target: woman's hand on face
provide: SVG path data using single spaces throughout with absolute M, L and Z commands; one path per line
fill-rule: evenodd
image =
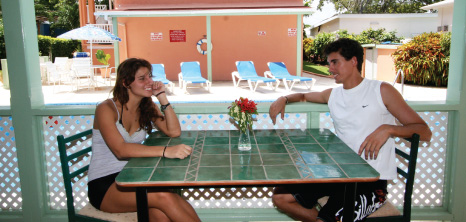
M 181 144 L 177 145 L 169 147 L 166 148 L 164 155 L 165 158 L 169 158 L 171 159 L 176 158 L 183 159 L 187 157 L 191 154 L 192 150 L 193 149 L 189 146 L 184 144 Z
M 152 94 L 155 96 L 159 93 L 163 91 L 165 91 L 165 88 L 164 84 L 160 81 L 154 81 L 152 84 Z

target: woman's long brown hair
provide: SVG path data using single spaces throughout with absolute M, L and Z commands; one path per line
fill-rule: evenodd
M 135 75 L 138 70 L 143 67 L 147 68 L 150 72 L 150 76 L 152 77 L 152 68 L 151 64 L 147 61 L 143 59 L 135 58 L 129 58 L 124 61 L 118 66 L 116 82 L 114 88 L 112 89 L 113 93 L 114 100 L 118 100 L 123 107 L 126 107 L 126 103 L 128 102 L 129 98 L 127 86 L 129 86 L 135 79 Z M 159 116 L 156 111 L 155 104 L 152 99 L 152 97 L 144 97 L 141 101 L 138 107 L 139 114 L 139 122 L 140 128 L 145 130 L 147 133 L 151 133 L 153 128 L 153 122 L 158 118 L 163 118 L 163 116 Z

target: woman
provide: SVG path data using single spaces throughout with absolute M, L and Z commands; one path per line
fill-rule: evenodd
M 168 101 L 163 83 L 152 81 L 151 64 L 144 59 L 130 58 L 120 64 L 117 71 L 117 79 L 113 90 L 113 98 L 105 100 L 96 107 L 92 143 L 93 154 L 90 163 L 88 188 L 89 200 L 94 207 L 103 211 L 115 213 L 137 211 L 135 189 L 118 187 L 115 182 L 115 178 L 127 162 L 128 157 L 156 157 L 184 159 L 191 154 L 192 148 L 183 144 L 169 147 L 163 146 L 147 146 L 140 144 L 151 131 L 155 127 L 162 132 L 171 137 L 180 136 L 181 132 L 179 121 L 172 107 Z M 200 221 L 192 206 L 178 195 L 165 190 L 155 189 L 148 193 L 149 217 L 151 221 Z M 160 111 L 152 100 L 152 96 L 156 97 L 162 106 Z

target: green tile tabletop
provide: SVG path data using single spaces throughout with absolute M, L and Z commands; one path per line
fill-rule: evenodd
M 305 130 L 293 129 L 279 129 L 275 130 L 255 130 L 251 132 L 252 149 L 248 151 L 238 151 L 238 130 L 198 131 L 184 131 L 179 138 L 170 138 L 159 132 L 152 133 L 142 144 L 160 146 L 186 144 L 193 148 L 192 154 L 183 160 L 156 157 L 150 158 L 131 158 L 116 180 L 120 186 L 141 187 L 159 186 L 164 187 L 175 187 L 231 185 L 274 185 L 278 184 L 328 182 L 368 182 L 377 180 L 379 175 L 376 171 L 329 130 L 325 129 L 309 129 Z

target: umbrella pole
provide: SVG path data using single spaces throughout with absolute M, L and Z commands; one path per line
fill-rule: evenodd
M 92 47 L 93 43 L 91 39 L 90 44 L 90 57 L 91 67 L 93 64 L 93 45 Z

